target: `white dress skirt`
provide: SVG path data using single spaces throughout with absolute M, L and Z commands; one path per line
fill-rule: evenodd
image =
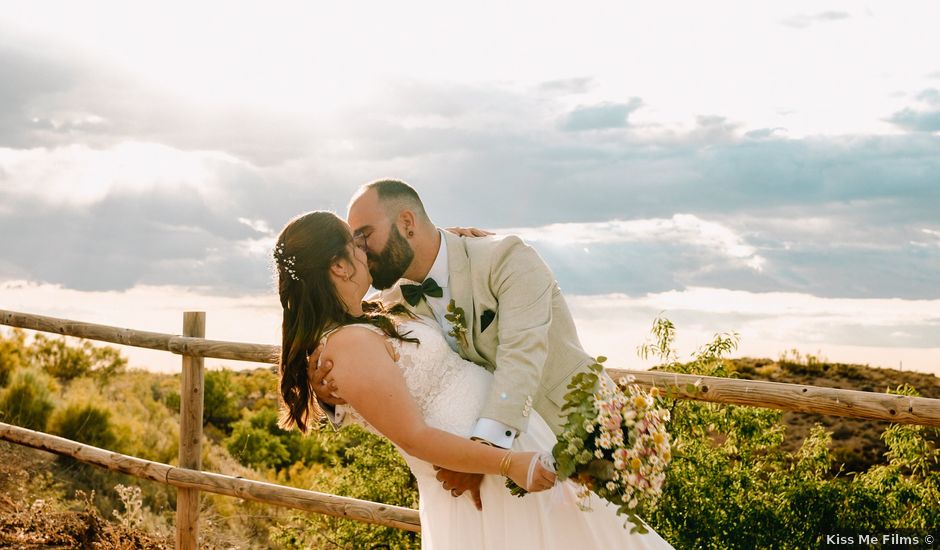
M 632 524 L 616 514 L 616 508 L 591 493 L 588 504 L 591 511 L 583 511 L 576 496 L 577 486 L 571 481 L 557 483 L 553 489 L 520 497 L 513 496 L 505 486 L 505 477 L 486 475 L 481 485 L 482 511 L 477 510 L 468 492 L 456 499 L 440 485 L 432 465 L 399 450 L 418 482 L 422 549 L 433 550 L 466 549 L 529 549 L 564 550 L 673 548 L 651 529 L 645 534 L 630 534 Z M 448 346 L 438 327 L 416 320 L 404 323 L 400 331 L 420 340 L 420 344 L 390 340 L 399 358 L 395 361 L 401 369 L 408 388 L 430 426 L 469 438 L 487 398 L 493 375 L 483 368 L 463 359 Z M 527 429 L 516 438 L 512 450 L 521 451 L 551 452 L 556 442 L 555 434 L 538 413 L 532 409 Z M 356 423 L 377 434 L 354 410 L 343 407 L 343 423 Z M 382 332 L 370 325 L 355 326 Z

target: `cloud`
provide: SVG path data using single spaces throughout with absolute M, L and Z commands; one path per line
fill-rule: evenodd
M 158 142 L 175 148 L 224 151 L 262 164 L 274 164 L 306 154 L 313 139 L 313 124 L 302 116 L 284 114 L 279 112 L 200 103 L 183 99 L 167 91 L 140 81 L 132 75 L 73 52 L 54 51 L 27 41 L 22 48 L 0 43 L 0 70 L 5 83 L 0 93 L 0 146 L 21 149 L 72 145 L 78 143 L 105 148 L 127 141 Z
M 536 88 L 541 92 L 560 95 L 579 94 L 587 93 L 595 81 L 590 77 L 577 77 L 575 78 L 558 79 L 542 82 Z
M 778 127 L 773 128 L 762 128 L 749 131 L 744 134 L 744 137 L 757 140 L 763 139 L 780 138 L 785 137 L 787 131 L 786 128 Z
M 940 106 L 940 91 L 934 88 L 930 88 L 924 90 L 917 95 L 916 99 L 925 103 L 936 106 Z
M 627 127 L 630 114 L 642 106 L 643 102 L 638 98 L 633 98 L 627 103 L 604 103 L 591 106 L 579 107 L 569 113 L 561 125 L 562 130 L 569 132 L 578 132 L 590 130 L 597 130 L 623 128 Z
M 573 112 L 562 102 L 497 85 L 430 84 L 406 79 L 376 91 L 364 106 L 336 113 L 342 124 L 328 124 L 310 137 L 280 148 L 280 138 L 268 142 L 260 113 L 245 113 L 245 126 L 230 143 L 215 129 L 209 141 L 220 147 L 195 148 L 203 138 L 187 124 L 158 135 L 159 140 L 130 139 L 124 131 L 111 135 L 113 115 L 102 114 L 97 138 L 87 129 L 45 135 L 46 146 L 0 149 L 0 230 L 17 234 L 17 239 L 0 241 L 0 279 L 33 278 L 74 288 L 129 288 L 136 284 L 215 285 L 222 294 L 266 289 L 270 278 L 265 248 L 273 232 L 304 209 L 332 209 L 344 214 L 347 199 L 358 185 L 384 175 L 401 177 L 418 188 L 438 225 L 533 228 L 557 224 L 602 224 L 628 220 L 661 220 L 669 239 L 639 238 L 614 242 L 537 244 L 566 287 L 578 292 L 656 292 L 692 286 L 727 286 L 755 292 L 794 291 L 830 296 L 876 297 L 881 296 L 931 297 L 940 290 L 925 274 L 940 267 L 936 247 L 911 244 L 925 241 L 921 228 L 934 226 L 940 194 L 934 175 L 940 172 L 940 139 L 930 134 L 787 138 L 771 130 L 749 135 L 740 124 L 721 116 L 699 116 L 687 131 L 655 131 L 628 123 L 617 132 L 564 131 L 558 124 Z M 694 242 L 678 215 L 724 227 L 754 252 L 737 258 L 718 246 Z M 120 124 L 145 128 L 133 115 Z M 134 112 L 145 113 L 150 97 Z
M 154 144 L 125 144 L 99 151 L 79 146 L 55 149 L 0 150 L 0 167 L 6 175 L 0 191 L 0 234 L 18 236 L 0 241 L 0 279 L 23 278 L 84 290 L 124 290 L 139 284 L 195 286 L 212 286 L 219 293 L 235 294 L 269 287 L 271 279 L 268 259 L 273 233 L 269 227 L 281 225 L 306 202 L 310 210 L 329 196 L 329 186 L 301 185 L 272 192 L 266 177 L 257 168 L 229 156 L 211 152 L 185 152 Z M 263 213 L 273 203 L 278 214 L 269 217 Z
M 677 214 L 669 219 L 616 220 L 605 222 L 575 223 L 562 223 L 532 228 L 517 228 L 501 229 L 497 232 L 518 234 L 533 242 L 548 242 L 555 246 L 630 243 L 644 241 L 687 245 L 710 250 L 725 258 L 738 260 L 754 270 L 760 271 L 766 260 L 759 255 L 756 249 L 748 244 L 731 229 L 719 223 L 701 219 L 693 215 Z
M 940 110 L 934 111 L 923 111 L 906 108 L 895 113 L 890 117 L 887 120 L 905 129 L 920 132 L 935 132 L 940 131 Z
M 779 23 L 785 26 L 798 29 L 804 29 L 816 24 L 832 22 L 845 20 L 851 17 L 850 13 L 839 11 L 827 11 L 814 14 L 801 14 L 792 16 L 781 20 Z
M 31 134 L 49 123 L 35 117 L 36 105 L 44 95 L 62 94 L 67 92 L 79 83 L 82 67 L 56 59 L 31 43 L 16 48 L 5 41 L 0 47 L 0 74 L 4 74 L 4 84 L 0 90 L 0 145 L 26 147 L 36 144 L 35 139 L 31 139 Z
M 923 104 L 926 108 L 914 108 L 908 107 L 896 112 L 885 120 L 907 130 L 917 132 L 936 132 L 940 130 L 940 90 L 929 88 L 922 91 L 915 96 L 916 100 Z

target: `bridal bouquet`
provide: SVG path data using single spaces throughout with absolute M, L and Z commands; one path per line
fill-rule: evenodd
M 566 422 L 553 450 L 557 476 L 560 480 L 571 479 L 580 486 L 578 497 L 586 504 L 590 491 L 618 507 L 618 514 L 626 515 L 636 531 L 645 532 L 645 527 L 638 517 L 653 509 L 661 495 L 666 468 L 671 458 L 670 439 L 665 427 L 670 418 L 669 410 L 659 406 L 659 392 L 656 387 L 647 392 L 638 386 L 632 376 L 621 378 L 618 386 L 611 383 L 608 377 L 602 376 L 604 357 L 598 357 L 590 372 L 576 375 L 571 381 L 562 411 L 566 416 Z M 519 487 L 509 487 L 516 494 L 525 494 Z

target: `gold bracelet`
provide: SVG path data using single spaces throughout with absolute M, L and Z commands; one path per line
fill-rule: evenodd
M 508 477 L 509 475 L 509 470 L 511 466 L 512 455 L 512 451 L 510 449 L 503 457 L 500 462 L 499 467 L 499 471 L 501 476 Z

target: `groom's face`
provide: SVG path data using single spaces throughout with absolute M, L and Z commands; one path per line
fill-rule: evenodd
M 389 217 L 384 207 L 378 200 L 377 193 L 370 191 L 356 199 L 350 206 L 348 214 L 348 222 L 353 231 L 354 241 L 359 248 L 366 252 L 373 287 L 380 290 L 390 288 L 402 277 L 414 258 L 414 252 L 407 239 L 403 237 L 394 222 Z

